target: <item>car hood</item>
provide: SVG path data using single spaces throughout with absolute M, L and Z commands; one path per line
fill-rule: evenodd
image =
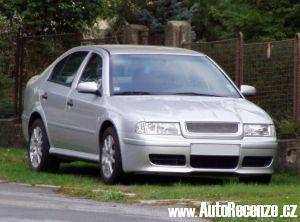
M 272 121 L 268 114 L 260 108 L 246 99 L 240 98 L 211 97 L 199 96 L 151 96 L 145 95 L 147 96 L 113 96 L 109 98 L 110 105 L 125 115 L 135 115 L 141 117 L 145 121 L 168 121 L 172 122 L 197 121 L 212 121 L 229 122 L 252 123 L 267 123 L 271 125 Z

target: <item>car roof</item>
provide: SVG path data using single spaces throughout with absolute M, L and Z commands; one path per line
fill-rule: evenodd
M 105 50 L 110 54 L 157 54 L 186 55 L 199 56 L 203 56 L 204 54 L 195 51 L 182 48 L 169 47 L 163 46 L 158 46 L 138 45 L 90 45 L 89 48 L 100 49 L 100 48 Z

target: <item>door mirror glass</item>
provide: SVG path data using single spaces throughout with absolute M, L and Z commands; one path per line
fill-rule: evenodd
M 96 82 L 82 82 L 78 84 L 77 88 L 78 92 L 84 93 L 88 93 L 99 94 L 99 88 Z
M 240 88 L 241 93 L 245 96 L 254 96 L 256 94 L 256 90 L 255 87 L 247 85 L 241 85 Z

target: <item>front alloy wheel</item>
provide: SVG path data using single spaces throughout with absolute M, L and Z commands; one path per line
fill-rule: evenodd
M 100 156 L 100 169 L 102 181 L 107 184 L 113 184 L 119 182 L 121 179 L 123 174 L 121 158 L 120 147 L 118 138 L 115 129 L 111 127 L 110 127 L 105 130 L 105 131 L 102 137 L 101 143 Z
M 108 178 L 112 176 L 114 170 L 115 158 L 115 143 L 113 137 L 110 135 L 109 135 L 104 139 L 104 143 L 102 147 L 101 168 L 102 166 L 103 172 L 103 174 Z

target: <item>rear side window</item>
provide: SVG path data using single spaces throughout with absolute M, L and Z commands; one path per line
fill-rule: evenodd
M 50 81 L 67 86 L 71 86 L 79 67 L 88 53 L 89 52 L 83 51 L 81 52 L 77 52 L 73 53 L 66 57 L 56 64 L 56 65 L 53 69 L 51 76 L 50 75 L 49 81 Z

